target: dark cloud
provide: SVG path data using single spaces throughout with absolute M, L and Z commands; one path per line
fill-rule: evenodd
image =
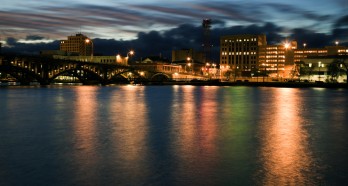
M 22 43 L 18 42 L 15 38 L 7 38 L 6 41 L 7 47 L 4 47 L 2 51 L 2 52 L 7 53 L 15 53 L 31 55 L 38 55 L 40 51 L 45 50 L 58 50 L 60 41 L 55 41 L 48 43 L 38 43 L 34 44 Z
M 300 46 L 301 45 L 304 43 L 306 43 L 308 48 L 315 48 L 327 46 L 333 44 L 332 39 L 333 41 L 333 36 L 326 34 L 320 33 L 316 33 L 309 30 L 303 29 L 294 29 L 292 32 L 294 33 L 289 37 L 293 40 L 296 40 Z
M 338 28 L 341 27 L 348 27 L 348 15 L 346 15 L 338 19 L 334 25 L 334 27 Z M 348 36 L 348 33 L 347 34 Z
M 286 4 L 278 3 L 267 3 L 263 6 L 269 7 L 277 11 L 282 14 L 286 14 L 285 13 L 294 15 L 302 17 L 310 20 L 321 21 L 329 20 L 331 17 L 332 16 L 328 15 L 317 14 L 312 11 L 306 10 L 308 9 L 303 9 L 296 6 Z
M 169 59 L 170 59 L 172 50 L 187 48 L 192 48 L 196 50 L 202 50 L 204 31 L 201 25 L 186 24 L 182 24 L 177 27 L 163 31 L 139 32 L 135 40 L 121 40 L 94 38 L 94 45 L 95 53 L 99 55 L 113 55 L 120 54 L 124 56 L 131 50 L 135 50 L 136 54 L 134 57 L 137 59 L 144 58 L 148 56 L 161 55 Z M 259 25 L 260 24 L 254 24 L 243 26 L 219 27 L 214 25 L 215 20 L 213 20 L 213 26 L 210 32 L 210 40 L 213 46 L 212 49 L 212 59 L 217 62 L 219 61 L 219 54 L 220 36 L 226 35 L 245 34 L 266 34 L 268 44 L 279 44 L 286 40 L 297 40 L 300 45 L 306 41 L 308 47 L 321 47 L 331 45 L 337 37 L 344 38 L 348 32 L 346 28 L 337 28 L 333 29 L 331 34 L 317 33 L 308 29 L 292 29 L 290 34 L 287 38 L 280 34 L 285 28 L 282 27 L 270 22 Z M 51 43 L 38 43 L 36 44 L 20 43 L 14 38 L 7 38 L 7 44 L 11 47 L 5 47 L 3 51 L 9 51 L 30 54 L 38 54 L 40 50 L 59 50 L 59 41 L 55 41 Z M 30 39 L 42 39 L 43 37 L 33 35 L 26 38 Z M 224 25 L 223 21 L 217 20 L 217 24 Z M 341 20 L 346 20 L 342 18 Z
M 46 39 L 44 37 L 36 35 L 28 35 L 27 37 L 26 35 L 26 40 L 41 40 Z
M 10 37 L 6 39 L 6 43 L 10 46 L 13 47 L 17 44 L 17 40 L 14 38 Z

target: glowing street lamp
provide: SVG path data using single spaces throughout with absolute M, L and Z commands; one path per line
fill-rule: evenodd
M 192 67 L 191 70 L 193 71 L 190 71 L 194 73 L 194 62 L 193 58 L 187 57 L 188 66 L 191 67 L 191 63 L 192 63 Z M 190 63 L 190 61 L 191 61 L 191 62 Z
M 335 41 L 335 45 L 338 46 L 339 45 L 339 41 Z
M 312 63 L 309 63 L 309 69 L 310 67 L 309 76 L 309 82 L 310 80 L 312 68 Z
M 93 58 L 94 49 L 93 46 L 94 45 L 92 40 L 88 38 L 86 39 L 85 40 L 86 45 L 91 45 L 91 58 Z M 85 47 L 85 55 L 87 55 L 87 47 Z
M 127 58 L 129 53 L 129 55 L 134 55 L 134 51 L 132 50 L 130 50 L 127 54 Z
M 320 77 L 321 79 L 320 75 L 321 71 L 320 73 L 320 67 L 323 67 L 323 63 L 322 65 L 321 61 L 318 62 L 319 72 L 319 78 L 318 76 L 320 82 Z
M 288 49 L 290 47 L 290 43 L 286 42 L 284 45 L 285 49 Z
M 128 63 L 129 56 L 133 56 L 135 52 L 132 50 L 130 50 L 127 54 L 126 61 L 127 59 L 126 63 L 127 61 L 127 65 Z

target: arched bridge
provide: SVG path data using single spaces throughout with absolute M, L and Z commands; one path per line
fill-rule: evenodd
M 55 59 L 47 57 L 35 56 L 0 56 L 0 71 L 9 74 L 23 85 L 26 85 L 36 81 L 42 85 L 47 85 L 51 83 L 59 76 L 68 76 L 77 78 L 82 84 L 101 84 L 105 85 L 115 83 L 129 83 L 135 81 L 139 83 L 145 83 L 154 79 L 166 80 L 170 78 L 170 74 L 161 72 L 149 71 L 145 71 L 136 67 L 112 63 L 99 63 L 78 61 L 59 59 Z

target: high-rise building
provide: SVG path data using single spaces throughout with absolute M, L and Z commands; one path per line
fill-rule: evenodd
M 294 62 L 294 52 L 297 48 L 297 43 L 296 41 L 292 41 L 290 42 L 286 42 L 282 44 L 278 45 L 264 45 L 259 47 L 259 69 L 260 69 L 266 72 L 269 76 L 274 77 L 282 77 L 287 78 L 292 76 L 295 69 Z
M 74 36 L 68 36 L 68 39 L 66 40 L 61 40 L 60 45 L 60 50 L 63 51 L 70 53 L 75 53 L 81 56 L 93 56 L 93 51 L 94 53 L 93 46 L 93 42 L 91 39 L 84 35 L 80 33 L 79 33 Z
M 239 75 L 246 76 L 250 76 L 252 70 L 257 68 L 258 66 L 259 51 L 259 47 L 267 44 L 265 35 L 229 35 L 227 36 L 222 36 L 220 39 L 220 65 L 221 69 L 230 69 L 235 71 Z

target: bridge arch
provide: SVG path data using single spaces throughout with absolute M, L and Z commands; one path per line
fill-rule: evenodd
M 171 78 L 168 74 L 162 73 L 157 73 L 153 75 L 152 76 L 150 79 L 150 81 L 157 81 L 161 82 L 170 80 Z
M 80 82 L 84 84 L 99 83 L 101 84 L 104 83 L 104 80 L 101 74 L 99 74 L 89 69 L 81 68 L 70 68 L 55 74 L 49 78 L 49 82 L 51 82 L 59 76 L 66 74 L 68 74 L 79 79 Z
M 29 70 L 28 68 L 17 66 L 0 66 L 0 72 L 4 72 L 10 75 L 22 84 L 31 84 L 29 83 L 35 81 L 35 80 L 41 84 L 44 81 L 42 77 L 38 74 L 33 71 Z

